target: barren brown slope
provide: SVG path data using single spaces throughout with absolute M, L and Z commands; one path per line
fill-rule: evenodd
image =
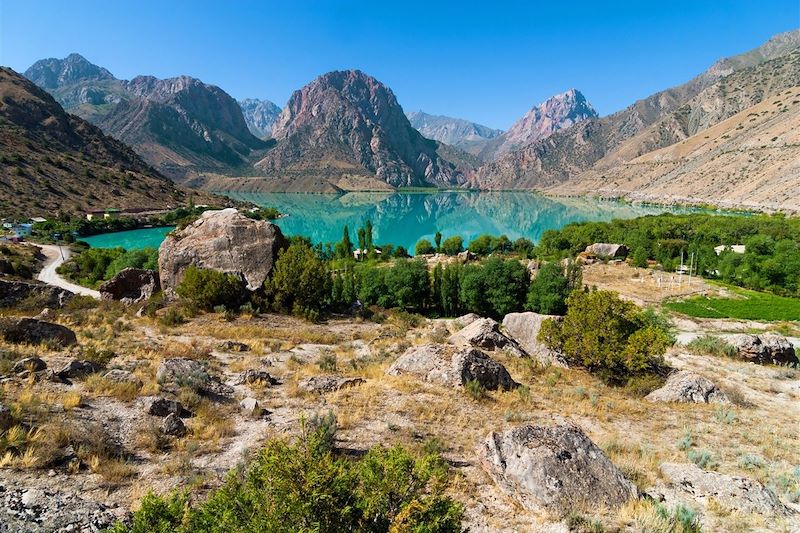
M 100 129 L 75 116 L 67 114 L 50 95 L 16 72 L 7 68 L 0 68 L 0 217 L 26 218 L 32 216 L 52 216 L 58 213 L 76 213 L 91 208 L 167 208 L 185 203 L 188 195 L 148 165 L 126 145 L 103 134 Z
M 788 55 L 800 47 L 800 30 L 795 30 L 774 37 L 758 48 L 737 56 L 720 60 L 706 71 L 687 83 L 655 94 L 637 102 L 622 111 L 597 119 L 584 120 L 543 140 L 528 145 L 507 155 L 492 163 L 483 166 L 470 176 L 470 184 L 483 189 L 541 189 L 555 186 L 589 169 L 598 161 L 622 144 L 674 112 L 705 89 L 737 71 L 759 65 L 767 61 Z M 669 137 L 650 148 L 656 149 L 680 140 Z
M 569 182 L 556 187 L 552 191 L 561 194 L 595 194 L 661 202 L 706 203 L 729 207 L 748 207 L 800 212 L 800 85 L 765 98 L 762 102 L 739 113 L 674 145 L 657 150 L 610 168 L 592 170 Z

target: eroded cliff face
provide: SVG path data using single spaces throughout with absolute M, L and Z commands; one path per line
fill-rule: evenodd
M 278 143 L 255 167 L 267 175 L 293 173 L 302 176 L 315 175 L 324 180 L 336 180 L 348 175 L 374 176 L 378 180 L 393 186 L 437 185 L 442 186 L 463 184 L 464 176 L 455 164 L 442 158 L 437 152 L 439 146 L 436 141 L 426 139 L 412 127 L 391 90 L 375 79 L 357 70 L 331 72 L 320 77 L 293 94 L 274 126 L 273 137 Z

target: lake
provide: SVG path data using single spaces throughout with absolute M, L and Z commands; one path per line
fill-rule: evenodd
M 348 225 L 352 241 L 357 242 L 356 230 L 368 220 L 373 222 L 375 244 L 386 243 L 403 246 L 413 253 L 414 246 L 422 237 L 432 241 L 437 229 L 445 238 L 459 234 L 466 243 L 482 234 L 505 235 L 513 240 L 522 236 L 537 242 L 545 230 L 559 228 L 571 222 L 582 221 L 606 221 L 615 218 L 632 218 L 649 214 L 681 211 L 674 208 L 636 205 L 604 200 L 562 198 L 556 199 L 529 192 L 448 192 L 427 193 L 349 193 L 340 195 L 291 193 L 225 193 L 232 198 L 275 208 L 288 215 L 276 221 L 286 235 L 305 235 L 315 243 L 341 241 L 344 225 Z M 141 248 L 147 246 L 157 247 L 171 228 L 151 228 L 92 236 L 83 239 L 94 247 L 108 247 Z

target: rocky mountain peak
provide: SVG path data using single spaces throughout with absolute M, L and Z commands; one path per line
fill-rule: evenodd
M 271 137 L 272 128 L 274 124 L 281 112 L 281 108 L 269 100 L 264 100 L 253 98 L 248 98 L 238 101 L 241 108 L 248 127 L 253 135 L 263 139 Z
M 114 76 L 106 69 L 93 64 L 77 53 L 73 53 L 62 59 L 50 58 L 37 61 L 23 75 L 44 89 L 52 89 L 86 80 L 113 80 Z
M 543 139 L 562 129 L 567 128 L 585 119 L 598 117 L 596 111 L 581 92 L 573 88 L 553 96 L 530 110 L 505 133 L 505 143 L 497 153 L 501 154 L 506 153 L 514 149 Z
M 412 127 L 392 91 L 376 79 L 358 70 L 328 72 L 294 93 L 273 127 L 273 137 L 280 142 L 257 166 L 263 171 L 270 173 L 302 169 L 303 175 L 314 174 L 325 180 L 340 179 L 346 175 L 369 176 L 394 186 L 433 184 L 454 184 L 463 180 L 461 172 L 437 153 L 439 146 L 437 142 L 426 139 Z

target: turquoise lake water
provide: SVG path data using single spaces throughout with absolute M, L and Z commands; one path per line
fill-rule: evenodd
M 674 208 L 633 205 L 610 201 L 583 199 L 555 199 L 528 192 L 447 192 L 425 193 L 350 193 L 341 195 L 285 193 L 230 193 L 225 194 L 235 199 L 249 201 L 262 206 L 271 206 L 288 215 L 276 221 L 286 235 L 302 235 L 310 237 L 314 243 L 341 241 L 344 224 L 348 225 L 353 243 L 357 240 L 356 230 L 369 219 L 373 222 L 374 242 L 405 246 L 411 253 L 418 239 L 426 238 L 432 241 L 437 229 L 445 238 L 459 234 L 466 243 L 481 234 L 506 235 L 513 240 L 522 236 L 537 242 L 545 230 L 558 228 L 575 221 L 603 221 L 615 218 L 631 218 L 648 214 L 678 211 Z M 157 247 L 171 228 L 152 228 L 92 236 L 84 240 L 94 247 L 123 247 L 127 249 L 149 246 Z

